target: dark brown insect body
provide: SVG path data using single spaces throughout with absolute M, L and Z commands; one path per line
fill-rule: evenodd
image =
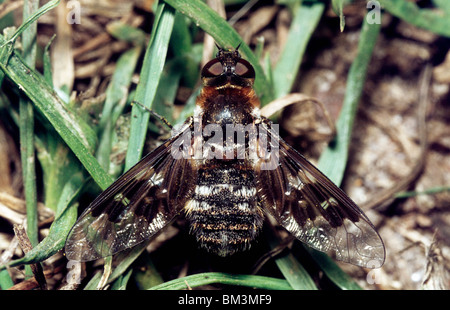
M 85 261 L 107 256 L 136 245 L 150 238 L 171 222 L 176 216 L 184 214 L 189 222 L 190 229 L 202 247 L 221 256 L 226 256 L 248 248 L 262 227 L 265 216 L 269 213 L 283 227 L 301 241 L 316 249 L 327 253 L 339 260 L 370 268 L 382 266 L 385 256 L 383 243 L 370 221 L 349 197 L 303 157 L 279 137 L 276 125 L 260 115 L 259 102 L 253 90 L 255 72 L 250 63 L 242 59 L 237 51 L 219 50 L 217 57 L 205 65 L 202 71 L 203 89 L 197 100 L 194 116 L 187 119 L 181 128 L 173 132 L 173 137 L 145 157 L 99 196 L 85 211 L 70 232 L 65 248 L 67 257 L 74 260 Z
M 221 256 L 226 256 L 248 248 L 251 242 L 256 236 L 264 221 L 264 215 L 258 204 L 253 166 L 247 159 L 237 159 L 236 153 L 234 149 L 232 158 L 226 159 L 223 141 L 227 141 L 225 135 L 214 146 L 214 151 L 222 154 L 222 158 L 214 158 L 197 161 L 198 177 L 193 198 L 188 203 L 186 207 L 187 218 L 190 222 L 191 228 L 201 246 Z M 245 78 L 236 78 L 232 80 L 233 75 L 232 70 L 236 65 L 233 53 L 221 54 L 221 62 L 213 62 L 210 66 L 221 65 L 228 62 L 229 73 L 219 77 L 214 76 L 208 77 L 208 64 L 204 70 L 203 74 L 206 85 L 197 100 L 196 118 L 201 124 L 203 133 L 207 124 L 216 124 L 220 126 L 215 134 L 225 133 L 230 126 L 247 125 L 253 124 L 258 119 L 253 114 L 254 108 L 258 106 L 259 102 L 251 86 L 252 81 L 245 82 Z M 208 143 L 208 137 L 202 138 Z

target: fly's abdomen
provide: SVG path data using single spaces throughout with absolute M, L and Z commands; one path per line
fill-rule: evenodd
M 221 256 L 226 256 L 242 250 L 248 249 L 252 240 L 256 237 L 263 223 L 264 215 L 257 205 L 256 190 L 254 183 L 254 172 L 241 166 L 239 161 L 212 161 L 199 168 L 198 180 L 192 200 L 188 202 L 185 209 L 187 218 L 190 223 L 191 230 L 202 247 Z

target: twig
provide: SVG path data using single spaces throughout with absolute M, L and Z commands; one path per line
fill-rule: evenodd
M 25 254 L 31 250 L 32 246 L 28 237 L 25 228 L 21 225 L 16 223 L 13 227 L 16 236 L 19 242 L 19 244 Z M 41 289 L 42 290 L 47 290 L 47 284 L 43 271 L 42 267 L 40 263 L 36 263 L 34 264 L 30 264 L 31 269 L 34 275 L 34 277 L 36 281 Z

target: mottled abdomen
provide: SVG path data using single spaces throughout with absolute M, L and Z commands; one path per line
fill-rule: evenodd
M 192 200 L 188 202 L 185 209 L 187 218 L 190 222 L 191 231 L 196 237 L 201 246 L 211 252 L 221 256 L 226 256 L 242 250 L 248 249 L 252 240 L 256 237 L 263 223 L 264 216 L 257 204 L 256 188 L 254 186 L 254 172 L 241 161 L 237 160 L 226 161 L 222 160 L 210 160 L 200 167 L 198 174 L 198 180 Z

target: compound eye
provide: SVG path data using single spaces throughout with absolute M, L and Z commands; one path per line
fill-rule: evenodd
M 223 72 L 223 66 L 221 62 L 218 59 L 214 59 L 212 60 L 206 64 L 202 70 L 202 76 L 205 77 L 216 77 L 222 74 Z
M 243 59 L 239 59 L 235 67 L 235 74 L 243 78 L 255 78 L 255 72 L 253 66 L 247 61 Z

